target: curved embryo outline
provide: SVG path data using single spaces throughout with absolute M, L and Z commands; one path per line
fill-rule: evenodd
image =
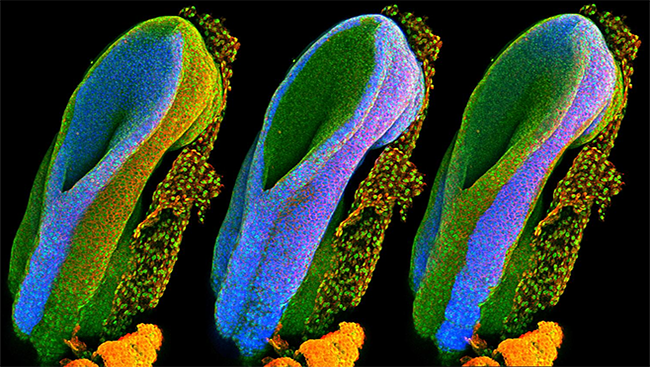
M 577 243 L 572 242 L 571 246 L 568 246 L 566 251 L 564 246 L 560 246 L 556 242 L 553 246 L 558 245 L 555 250 L 557 254 L 552 259 L 548 258 L 545 259 L 539 256 L 539 253 L 531 254 L 530 251 L 527 255 L 523 253 L 517 254 L 516 249 L 521 249 L 525 247 L 520 244 L 526 241 L 530 243 L 530 247 L 535 246 L 547 246 L 548 240 L 555 232 L 557 222 L 558 223 L 563 223 L 570 212 L 574 210 L 575 207 L 583 208 L 583 203 L 570 202 L 569 198 L 571 194 L 580 192 L 580 190 L 563 190 L 559 184 L 556 190 L 557 194 L 557 200 L 554 193 L 553 202 L 548 210 L 548 216 L 544 219 L 545 213 L 543 212 L 547 207 L 537 208 L 537 212 L 533 211 L 530 215 L 525 227 L 519 238 L 523 238 L 516 244 L 512 246 L 517 248 L 515 248 L 510 255 L 510 259 L 515 259 L 507 264 L 509 265 L 504 266 L 503 277 L 511 276 L 509 285 L 506 287 L 504 283 L 506 283 L 506 278 L 501 279 L 498 286 L 501 290 L 500 297 L 494 297 L 489 301 L 485 303 L 485 308 L 489 305 L 494 309 L 498 307 L 502 309 L 498 310 L 499 316 L 488 319 L 487 318 L 481 319 L 481 328 L 474 331 L 482 335 L 494 334 L 499 335 L 512 335 L 520 332 L 517 326 L 522 325 L 530 320 L 530 319 L 539 309 L 534 309 L 534 307 L 523 307 L 519 305 L 519 311 L 515 312 L 513 307 L 509 307 L 514 304 L 515 293 L 519 293 L 526 295 L 520 299 L 529 303 L 534 302 L 529 298 L 527 296 L 534 296 L 533 293 L 526 289 L 525 287 L 529 288 L 534 286 L 549 287 L 545 289 L 552 289 L 551 293 L 544 293 L 552 296 L 547 297 L 542 300 L 538 300 L 540 305 L 545 305 L 540 308 L 542 309 L 554 305 L 566 285 L 566 281 L 570 272 L 570 267 L 564 266 L 568 264 L 572 266 L 576 256 L 578 247 L 575 245 L 579 244 L 579 239 Z M 608 167 L 608 164 L 602 163 L 600 153 L 602 152 L 605 156 L 605 162 L 613 141 L 619 126 L 614 127 L 608 126 L 603 127 L 601 126 L 596 129 L 596 126 L 591 126 L 595 129 L 592 130 L 596 136 L 596 132 L 600 132 L 599 137 L 590 136 L 592 139 L 588 144 L 584 145 L 585 155 L 578 159 L 577 162 L 590 165 L 598 169 L 601 165 L 604 167 Z M 293 333 L 291 332 L 300 333 L 305 332 L 305 328 L 307 327 L 308 332 L 312 333 L 316 331 L 308 329 L 312 326 L 316 328 L 323 325 L 327 325 L 327 322 L 323 322 L 320 326 L 319 323 L 314 323 L 306 326 L 301 317 L 296 324 L 295 320 L 290 318 L 291 315 L 287 313 L 292 307 L 291 303 L 297 300 L 297 297 L 293 297 L 291 301 L 286 307 L 285 311 L 282 315 L 281 322 L 283 327 L 282 332 Z M 316 261 L 316 255 L 325 241 L 329 238 L 335 237 L 334 233 L 337 230 L 336 225 L 337 222 L 345 218 L 344 207 L 337 212 L 335 211 L 329 224 L 330 224 L 325 230 L 325 234 L 320 244 L 317 244 L 318 248 L 314 257 L 314 261 Z M 540 276 L 538 274 L 534 275 L 530 272 L 526 273 L 521 271 L 523 268 L 522 261 L 517 262 L 516 258 L 522 259 L 526 258 L 542 264 L 550 264 L 550 267 L 541 266 L 538 268 L 543 269 L 550 270 L 551 276 L 544 275 Z M 567 177 L 560 183 L 568 182 L 567 187 L 576 188 L 573 184 L 583 179 L 583 173 L 578 170 L 573 170 L 571 174 L 567 174 Z M 612 186 L 598 186 L 611 188 L 611 191 L 614 195 L 620 188 L 620 178 L 615 170 L 613 171 L 608 168 L 607 172 L 610 172 L 612 180 L 611 182 Z M 627 95 L 627 90 L 628 86 L 625 84 L 630 81 L 625 78 L 629 79 L 629 75 L 626 75 L 625 69 L 620 67 L 620 58 L 615 54 L 616 63 L 619 63 L 617 71 L 620 75 L 619 76 L 623 82 L 624 95 Z M 19 281 L 21 274 L 13 269 L 10 272 L 10 287 L 16 290 L 16 285 Z M 366 345 L 366 353 L 369 351 L 371 356 L 375 356 L 378 347 L 381 351 L 381 346 L 385 346 L 387 343 L 379 344 L 375 342 Z M 433 169 L 435 169 L 439 159 L 437 155 L 436 158 L 425 166 L 421 163 L 418 163 L 418 166 L 428 168 L 425 172 L 429 172 Z M 554 267 L 560 268 L 564 267 L 565 271 L 569 269 L 565 279 L 559 279 L 561 278 L 553 275 L 555 270 Z M 602 215 L 602 210 L 608 202 L 608 200 L 597 199 L 596 202 L 597 206 Z M 620 145 L 618 149 L 614 150 L 619 154 L 615 157 L 624 161 L 627 156 L 624 158 L 620 156 L 621 152 L 627 152 L 624 146 Z M 437 90 L 437 96 L 441 96 L 441 93 L 449 92 L 448 85 L 443 83 L 443 86 Z M 372 330 L 373 326 L 372 325 L 368 335 L 372 338 L 374 333 L 374 338 L 377 338 L 378 334 L 378 327 L 374 326 L 375 330 Z M 626 187 L 624 192 L 627 194 L 628 190 L 635 190 L 632 184 L 635 178 L 630 175 L 631 181 L 628 183 L 629 187 Z M 138 223 L 134 219 L 126 225 L 131 227 L 131 231 L 137 227 Z M 435 187 L 439 187 L 441 180 L 436 179 L 434 183 L 434 188 L 431 195 L 433 200 Z M 611 208 L 619 211 L 618 203 L 618 199 L 620 199 L 622 203 L 627 198 L 622 196 L 616 200 L 615 208 Z M 90 328 L 82 328 L 79 335 L 83 338 L 84 336 L 84 329 L 88 336 Z M 61 335 L 68 340 L 72 330 L 67 330 L 67 332 Z M 132 214 L 132 219 L 144 213 L 147 208 L 143 208 L 139 214 Z M 629 131 L 636 131 L 634 130 L 627 130 L 627 124 L 624 130 L 625 134 L 624 138 L 628 138 Z M 523 286 L 524 282 L 520 280 L 527 276 L 529 279 L 527 285 Z M 607 227 L 611 226 L 610 223 L 617 223 L 615 219 L 613 222 L 610 218 L 606 223 Z M 41 204 L 30 199 L 30 205 L 32 206 Z M 228 175 L 234 178 L 237 172 L 238 171 L 232 170 L 232 172 Z M 625 102 L 619 99 L 618 103 L 619 107 L 625 105 Z M 627 173 L 630 169 L 622 165 L 622 171 Z M 635 84 L 634 94 L 639 93 L 639 87 Z M 566 258 L 560 262 L 556 261 L 556 258 L 560 258 L 566 255 Z M 453 121 L 450 120 L 443 123 L 447 125 L 453 125 Z M 312 269 L 308 268 L 306 278 L 312 273 Z M 509 322 L 501 322 L 503 317 L 508 317 Z M 229 15 L 229 20 L 233 21 L 236 17 L 233 15 Z M 449 75 L 449 69 L 443 70 L 444 75 Z M 212 242 L 214 239 L 214 234 L 212 234 L 212 239 L 206 239 L 207 242 Z M 447 163 L 442 165 L 448 165 L 449 155 L 444 158 Z M 580 221 L 582 221 L 585 215 L 584 212 L 580 215 Z M 508 287 L 508 295 L 504 296 L 504 290 Z M 369 306 L 365 306 L 361 308 L 365 313 Z M 9 86 L 9 76 L 5 81 L 6 85 Z M 642 93 L 644 90 L 644 86 L 640 84 L 640 89 Z M 619 215 L 613 215 L 612 218 L 617 219 L 621 216 Z M 417 217 L 411 217 L 411 220 L 421 220 Z M 214 222 L 207 222 L 208 226 L 216 224 Z M 580 239 L 582 238 L 582 234 L 581 232 L 576 236 Z M 8 210 L 10 203 L 6 201 L 5 204 Z M 168 329 L 163 328 L 163 331 L 172 329 L 172 327 L 168 325 Z M 40 178 L 45 174 L 41 171 L 39 171 Z M 11 182 L 4 181 L 8 184 L 6 187 L 10 187 Z M 203 256 L 207 256 L 207 252 L 203 250 Z M 355 14 L 363 14 L 367 11 L 358 12 Z M 608 43 L 610 43 L 607 34 L 605 37 Z M 10 111 L 9 106 L 6 106 L 6 112 Z M 4 167 L 10 169 L 11 165 L 8 164 Z M 435 129 L 444 128 L 436 125 Z M 382 272 L 387 271 L 389 272 L 393 270 L 379 270 Z M 173 297 L 169 302 L 176 302 Z M 232 143 L 233 145 L 237 144 L 241 144 L 241 140 L 237 143 Z M 537 238 L 538 243 L 534 244 L 535 238 Z M 414 231 L 408 233 L 408 236 L 412 235 Z M 192 158 L 190 155 L 187 155 L 188 160 Z M 331 299 L 324 298 L 328 303 Z M 593 17 L 589 17 L 596 23 L 597 23 Z M 244 88 L 244 92 L 251 89 Z M 608 135 L 608 137 L 600 137 L 602 135 Z M 212 243 L 208 243 L 208 247 L 211 247 Z M 246 79 L 237 79 L 238 82 Z M 432 121 L 431 124 L 439 122 L 437 121 Z M 213 180 L 218 180 L 218 177 L 214 177 Z M 528 240 L 523 240 L 524 237 L 528 237 Z M 558 14 L 554 12 L 547 15 Z M 247 139 L 244 141 L 248 142 L 252 139 Z M 426 133 L 433 134 L 430 130 Z M 228 185 L 227 185 L 225 190 L 229 190 Z M 24 206 L 18 209 L 19 210 L 23 210 Z M 586 213 L 589 213 L 589 208 L 587 208 Z M 407 341 L 402 340 L 402 343 L 407 343 Z M 240 123 L 241 127 L 242 126 L 247 124 Z M 11 131 L 7 125 L 7 131 Z M 17 266 L 17 270 L 23 266 Z M 519 283 L 515 282 L 515 280 L 519 279 Z M 539 279 L 543 279 L 543 282 L 539 282 Z M 185 302 L 185 300 L 179 300 L 179 302 Z M 571 301 L 565 304 L 571 305 Z M 498 50 L 499 44 L 494 51 Z M 420 253 L 425 253 L 426 251 L 419 250 L 422 252 Z M 48 155 L 52 154 L 50 149 Z M 74 183 L 74 180 L 67 183 Z M 390 243 L 390 236 L 386 238 L 389 240 Z M 583 15 L 588 16 L 583 11 Z M 218 170 L 222 173 L 222 168 Z M 442 177 L 442 172 L 438 174 Z M 601 205 L 597 202 L 601 200 Z M 585 262 L 589 262 L 585 257 Z M 159 307 L 159 309 L 163 309 L 165 307 Z M 519 321 L 514 321 L 516 317 Z M 453 143 L 450 149 L 453 149 Z M 569 289 L 575 289 L 570 286 Z M 176 342 L 172 344 L 179 345 Z M 388 361 L 391 358 L 386 357 Z M 8 245 L 9 241 L 5 240 Z M 568 293 L 565 298 L 569 297 Z M 282 72 L 286 69 L 282 68 Z M 629 129 L 633 129 L 631 125 Z M 427 213 L 428 217 L 431 213 Z M 23 229 L 22 233 L 26 233 Z M 407 242 L 412 238 L 408 238 Z M 380 269 L 382 269 L 382 265 L 380 265 Z M 549 282 L 546 284 L 542 284 L 545 282 Z M 294 307 L 294 311 L 298 308 Z M 397 316 L 394 320 L 398 320 Z M 96 330 L 100 330 L 99 326 Z M 435 9 L 435 6 L 430 9 Z M 628 15 L 633 15 L 628 12 Z M 6 46 L 9 46 L 8 41 Z M 469 92 L 471 89 L 467 88 Z M 593 183 L 595 181 L 588 181 Z M 417 222 L 410 222 L 414 224 Z M 590 237 L 588 234 L 586 238 Z M 576 270 L 576 277 L 578 273 Z M 392 317 L 397 315 L 390 315 Z M 255 17 L 251 18 L 255 20 Z M 512 35 L 508 36 L 512 38 Z M 443 55 L 447 57 L 447 54 Z M 236 138 L 231 140 L 237 140 Z M 597 160 L 597 164 L 594 164 Z M 17 182 L 23 182 L 22 180 Z M 581 182 L 587 182 L 586 180 Z M 634 191 L 628 191 L 631 193 Z M 570 206 L 574 204 L 574 207 Z M 589 215 L 587 214 L 587 220 Z M 120 239 L 122 242 L 124 239 Z M 585 249 L 585 255 L 587 250 Z M 426 258 L 424 263 L 426 264 Z M 420 261 L 422 265 L 422 260 L 420 260 Z M 310 265 L 313 267 L 313 263 Z M 181 275 L 181 272 L 177 273 Z M 200 300 L 200 297 L 196 298 Z M 387 317 L 390 316 L 386 314 Z M 276 85 L 272 87 L 278 86 Z M 618 123 L 620 123 L 619 119 Z M 448 140 L 444 143 L 448 142 Z M 388 151 L 387 147 L 386 151 Z M 242 153 L 241 157 L 243 157 Z M 33 178 L 33 174 L 31 174 Z M 508 256 L 506 256 L 507 260 Z M 426 268 L 425 264 L 424 268 Z
M 622 117 L 629 84 L 629 62 L 635 57 L 638 41 L 621 22 L 608 14 L 593 22 L 586 17 L 596 14 L 595 7 L 584 7 L 581 12 L 586 16 L 574 14 L 561 15 L 539 22 L 510 44 L 492 64 L 470 98 L 457 136 L 445 155 L 433 187 L 429 207 L 414 242 L 411 269 L 411 287 L 416 296 L 413 314 L 416 328 L 420 335 L 433 339 L 447 361 L 455 360 L 469 345 L 468 341 L 474 334 L 508 336 L 522 332 L 537 311 L 556 304 L 568 281 L 592 204 L 598 204 L 601 220 L 611 197 L 619 193 L 622 183 L 621 176 L 606 159 Z M 567 176 L 558 185 L 547 217 L 543 219 L 541 192 L 549 175 L 567 148 L 588 144 L 576 159 Z M 597 26 L 603 22 L 610 38 L 606 41 Z
M 382 146 L 396 139 L 415 119 L 421 108 L 424 95 L 424 75 L 399 27 L 392 20 L 380 15 L 366 15 L 350 19 L 336 26 L 312 45 L 295 64 L 272 98 L 261 133 L 249 152 L 238 178 L 229 209 L 216 242 L 213 267 L 213 289 L 216 295 L 215 322 L 221 335 L 234 340 L 243 356 L 250 357 L 261 352 L 277 326 L 288 303 L 299 287 L 351 175 L 369 149 Z M 296 140 L 304 142 L 305 147 L 297 152 L 274 152 L 279 149 L 289 150 L 283 143 L 296 144 Z M 337 75 L 321 85 L 318 75 Z M 289 126 L 289 118 L 292 124 L 303 124 L 300 129 Z M 318 112 L 324 113 L 325 121 L 319 119 Z
M 64 114 L 61 129 L 44 158 L 33 186 L 28 207 L 12 247 L 9 277 L 10 289 L 15 296 L 13 317 L 15 329 L 19 336 L 32 342 L 42 363 L 49 363 L 62 356 L 67 347 L 64 341 L 77 333 L 85 337 L 116 337 L 131 320 L 132 314 L 155 307 L 165 288 L 175 261 L 174 257 L 192 207 L 199 206 L 199 217 L 220 190 L 219 177 L 206 161 L 219 128 L 228 88 L 229 68 L 238 46 L 225 30 L 218 27 L 210 29 L 192 24 L 197 15 L 193 8 L 186 8 L 177 16 L 160 17 L 143 22 L 129 30 L 104 51 L 92 65 L 71 97 Z M 154 201 L 145 221 L 140 224 L 142 189 L 165 152 L 184 147 L 166 178 L 154 194 Z M 163 232 L 161 238 L 140 232 L 154 221 Z M 138 297 L 126 297 L 120 302 L 120 288 L 132 291 Z M 217 30 L 224 32 L 206 44 L 203 37 Z M 184 187 L 187 183 L 199 178 L 204 184 L 194 186 L 195 192 Z M 144 250 L 132 244 L 133 234 L 144 243 Z M 150 263 L 158 257 L 165 266 L 157 268 Z M 181 199 L 169 203 L 168 196 L 171 192 Z M 161 249 L 147 251 L 156 242 Z M 140 303 L 141 294 L 145 296 L 146 306 Z M 143 262 L 148 274 L 139 271 Z M 126 276 L 133 271 L 135 278 Z

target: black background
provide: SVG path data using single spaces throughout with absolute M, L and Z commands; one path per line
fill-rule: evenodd
M 156 365 L 227 365 L 235 362 L 224 358 L 214 346 L 213 298 L 209 282 L 213 245 L 227 206 L 240 164 L 261 125 L 267 104 L 293 61 L 313 41 L 337 23 L 359 14 L 378 13 L 389 2 L 301 2 L 95 3 L 2 3 L 2 10 L 2 306 L 2 365 L 35 365 L 33 347 L 16 339 L 11 327 L 11 296 L 6 286 L 10 248 L 27 203 L 31 186 L 42 157 L 59 128 L 65 105 L 90 64 L 106 46 L 137 23 L 157 16 L 177 14 L 182 7 L 195 4 L 199 11 L 226 18 L 226 26 L 242 45 L 233 68 L 234 73 L 224 121 L 210 161 L 224 177 L 225 191 L 213 201 L 204 226 L 193 220 L 186 230 L 178 261 L 166 291 L 157 309 L 141 319 L 161 326 L 165 339 Z M 627 22 L 643 42 L 637 61 L 627 113 L 610 159 L 624 175 L 624 191 L 614 198 L 604 223 L 594 217 L 586 231 L 571 280 L 558 306 L 544 317 L 565 327 L 565 340 L 555 365 L 649 365 L 649 346 L 648 127 L 648 2 L 597 3 L 599 9 L 629 16 Z M 556 14 L 577 12 L 584 2 L 420 2 L 399 4 L 401 10 L 429 17 L 428 23 L 442 40 L 428 117 L 412 159 L 431 185 L 440 160 L 460 122 L 468 98 L 494 56 L 517 35 L 538 21 Z M 366 330 L 367 339 L 357 365 L 431 365 L 437 362 L 433 344 L 416 336 L 411 317 L 413 299 L 407 282 L 412 240 L 428 203 L 429 189 L 416 200 L 405 224 L 396 217 L 388 231 L 374 277 L 360 306 L 345 319 L 361 323 Z M 350 183 L 354 187 L 366 175 L 377 153 L 373 153 Z M 175 154 L 168 155 L 153 180 L 159 180 L 170 166 Z M 563 175 L 577 152 L 571 151 L 558 170 Z M 548 183 L 554 187 L 560 175 L 554 174 Z M 152 185 L 146 186 L 145 197 L 151 196 Z

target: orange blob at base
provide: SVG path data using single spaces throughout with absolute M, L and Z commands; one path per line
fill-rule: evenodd
M 538 323 L 538 329 L 534 331 L 526 333 L 516 339 L 507 339 L 501 342 L 495 351 L 502 354 L 507 366 L 552 366 L 558 354 L 557 350 L 561 345 L 563 337 L 562 328 L 556 323 L 543 321 Z
M 538 329 L 524 334 L 515 339 L 507 339 L 501 342 L 498 347 L 491 354 L 492 358 L 489 357 L 490 351 L 487 344 L 476 332 L 479 328 L 475 328 L 475 332 L 470 341 L 473 351 L 480 356 L 474 358 L 467 356 L 460 359 L 462 366 L 500 366 L 499 362 L 494 359 L 501 355 L 506 366 L 552 366 L 558 354 L 558 350 L 562 344 L 563 336 L 562 328 L 556 322 L 550 322 L 542 321 L 538 323 Z
M 304 355 L 307 362 L 308 367 L 334 366 L 341 367 L 353 367 L 359 356 L 359 349 L 363 346 L 365 335 L 362 328 L 359 324 L 343 322 L 339 324 L 339 330 L 328 334 L 317 340 L 308 340 L 301 345 L 297 353 Z
M 271 361 L 267 363 L 266 363 L 264 367 L 302 367 L 300 363 L 289 357 L 280 357 L 282 358 L 271 359 Z
M 100 356 L 105 367 L 151 367 L 157 358 L 157 352 L 161 347 L 163 338 L 162 332 L 156 325 L 150 324 L 138 324 L 136 332 L 128 334 L 115 341 L 108 341 L 101 344 L 95 353 L 91 357 L 97 361 L 96 357 Z M 97 364 L 87 359 L 77 359 L 75 360 L 63 360 L 61 364 L 65 367 L 98 367 Z M 75 336 L 71 341 L 66 341 L 74 351 L 76 345 L 81 345 L 85 348 L 85 344 L 81 343 Z
M 91 361 L 87 359 L 75 359 L 77 360 L 72 360 L 63 365 L 65 367 L 99 367 L 98 365 Z
M 104 364 L 108 367 L 128 366 L 139 367 L 150 366 L 157 360 L 157 352 L 160 348 L 162 343 L 162 332 L 156 325 L 148 324 L 139 324 L 137 332 L 125 335 L 117 341 L 109 341 L 102 344 L 94 354 L 102 357 Z
M 499 363 L 491 358 L 484 356 L 479 356 L 481 357 L 477 357 L 470 359 L 462 365 L 463 367 L 484 366 L 500 366 Z
M 295 352 L 295 356 L 302 354 L 305 358 L 308 367 L 353 367 L 359 356 L 359 350 L 364 345 L 365 335 L 363 329 L 359 324 L 354 323 L 343 322 L 339 324 L 339 330 L 329 333 L 318 339 L 310 339 L 301 344 L 300 348 Z M 301 367 L 300 363 L 293 359 L 288 357 L 282 357 L 274 359 L 264 359 L 265 367 Z M 269 341 L 275 346 L 281 339 L 274 338 Z

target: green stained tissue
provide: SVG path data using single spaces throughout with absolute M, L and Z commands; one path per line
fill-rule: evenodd
M 530 240 L 534 252 L 530 269 L 522 274 L 521 279 L 514 292 L 514 302 L 503 322 L 507 333 L 514 334 L 522 331 L 522 326 L 531 322 L 536 312 L 556 305 L 565 290 L 578 254 L 584 230 L 589 222 L 592 206 L 596 206 L 599 219 L 604 220 L 605 209 L 610 205 L 612 197 L 618 194 L 622 189 L 622 176 L 608 159 L 627 107 L 628 90 L 631 86 L 632 64 L 641 43 L 638 37 L 632 33 L 621 17 L 617 17 L 608 12 L 598 12 L 595 5 L 588 5 L 581 8 L 580 13 L 595 23 L 602 31 L 607 44 L 614 57 L 616 65 L 616 82 L 613 100 L 603 116 L 605 124 L 601 131 L 590 134 L 589 141 L 580 151 L 566 175 L 558 183 L 553 193 L 553 198 L 546 216 L 536 226 Z M 583 143 L 589 140 L 583 139 Z
M 372 235 L 373 244 L 363 240 L 352 243 L 353 231 L 349 230 L 345 240 L 335 243 L 336 253 L 330 252 L 332 241 L 322 236 L 333 236 L 344 216 L 346 207 L 341 201 L 347 183 L 369 149 L 379 148 L 399 139 L 402 149 L 413 148 L 399 136 L 406 130 L 409 138 L 414 139 L 409 127 L 421 112 L 425 89 L 422 70 L 403 33 L 395 22 L 381 15 L 363 15 L 340 23 L 315 42 L 296 62 L 272 98 L 260 133 L 240 171 L 229 210 L 216 240 L 213 267 L 213 289 L 216 296 L 215 323 L 220 336 L 234 341 L 242 357 L 253 358 L 267 348 L 268 340 L 281 323 L 283 332 L 298 336 L 304 334 L 306 321 L 317 302 L 331 296 L 346 295 L 345 307 L 357 305 L 349 302 L 347 294 L 353 291 L 359 299 L 363 294 L 376 260 L 371 258 L 362 270 L 357 263 L 345 267 L 359 272 L 333 277 L 342 279 L 352 275 L 361 280 L 325 291 L 326 295 L 316 295 L 325 272 L 342 267 L 332 260 L 347 252 L 360 253 L 358 259 L 368 259 L 366 247 L 376 246 L 384 239 L 382 234 Z M 397 152 L 393 146 L 375 171 L 378 177 L 400 172 L 399 179 L 391 193 L 375 201 L 364 191 L 368 214 L 376 206 L 385 212 L 379 222 L 383 228 L 398 197 L 406 207 L 419 190 L 404 194 L 401 189 L 422 183 L 413 165 L 400 165 L 408 160 L 409 150 Z M 372 214 L 362 220 L 375 230 Z M 320 327 L 328 327 L 332 320 L 317 320 Z M 358 204 L 350 212 L 360 212 L 363 208 Z
M 416 329 L 421 336 L 433 339 L 445 363 L 454 363 L 469 345 L 468 341 L 473 335 L 510 337 L 523 333 L 537 312 L 555 305 L 566 287 L 593 204 L 598 206 L 601 217 L 610 200 L 622 187 L 621 175 L 607 159 L 624 110 L 629 82 L 629 65 L 639 41 L 614 17 L 599 19 L 585 6 L 581 15 L 565 14 L 544 20 L 527 30 L 503 50 L 490 67 L 472 94 L 465 110 L 461 127 L 445 155 L 433 184 L 429 207 L 414 240 L 410 279 L 415 298 L 413 316 Z M 546 209 L 540 198 L 546 181 L 567 149 L 583 146 L 566 176 L 557 184 L 551 205 Z
M 413 52 L 421 63 L 425 77 L 425 97 L 417 117 L 406 131 L 380 154 L 369 174 L 359 185 L 350 204 L 340 201 L 312 261 L 309 270 L 298 291 L 292 299 L 280 322 L 282 336 L 302 335 L 303 339 L 324 335 L 339 314 L 358 305 L 367 289 L 380 256 L 384 234 L 391 222 L 395 206 L 399 206 L 400 219 L 406 220 L 406 211 L 412 205 L 412 200 L 422 192 L 424 185 L 423 177 L 413 163 L 409 161 L 426 114 L 434 70 L 433 65 L 442 44 L 439 37 L 433 34 L 423 18 L 419 18 L 410 13 L 400 13 L 397 6 L 388 6 L 381 12 L 395 20 L 408 36 L 408 42 Z
M 129 325 L 134 315 L 156 305 L 163 293 L 173 267 L 181 237 L 193 206 L 198 207 L 200 217 L 221 187 L 220 178 L 206 161 L 217 133 L 224 109 L 231 64 L 239 45 L 224 28 L 208 16 L 198 16 L 193 7 L 181 11 L 182 17 L 171 16 L 152 19 L 139 24 L 120 37 L 98 57 L 74 92 L 65 110 L 60 131 L 47 153 L 36 176 L 25 215 L 14 240 L 9 268 L 9 286 L 15 300 L 12 314 L 16 333 L 33 344 L 43 364 L 56 364 L 68 348 L 63 341 L 75 335 L 92 340 L 120 337 Z M 143 223 L 142 190 L 166 152 L 183 148 L 168 175 L 155 192 L 152 205 Z
M 288 89 L 277 109 L 265 143 L 264 189 L 269 189 L 306 156 L 308 152 L 319 146 L 345 123 L 350 120 L 357 107 L 357 102 L 361 99 L 374 67 L 373 31 L 376 26 L 372 21 L 361 25 L 352 37 L 340 33 L 331 37 L 326 47 L 314 54 L 292 81 L 292 88 Z M 313 108 L 304 108 L 304 106 L 313 106 Z M 325 74 L 322 70 L 328 70 Z

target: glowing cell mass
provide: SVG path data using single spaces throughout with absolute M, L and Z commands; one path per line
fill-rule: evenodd
M 591 4 L 502 2 L 415 2 L 386 6 L 370 2 L 217 2 L 201 5 L 221 19 L 170 3 L 53 2 L 34 5 L 3 3 L 5 28 L 18 30 L 2 38 L 5 62 L 3 193 L 3 325 L 0 365 L 95 366 L 253 365 L 282 366 L 459 365 L 648 365 L 646 350 L 648 243 L 646 203 L 649 113 L 642 101 L 647 100 L 648 49 L 639 47 L 647 36 L 649 3 L 617 2 L 601 13 Z M 225 27 L 226 20 L 245 48 Z
M 395 22 L 381 15 L 364 15 L 341 22 L 310 46 L 293 66 L 273 96 L 267 111 L 262 129 L 251 148 L 238 176 L 228 212 L 220 230 L 215 246 L 212 276 L 212 284 L 216 297 L 215 318 L 217 329 L 222 336 L 234 341 L 243 356 L 251 356 L 263 350 L 307 273 L 315 253 L 330 224 L 337 225 L 341 219 L 341 198 L 348 181 L 369 149 L 381 147 L 393 141 L 409 127 L 419 114 L 425 94 L 424 75 L 405 37 Z M 308 312 L 297 322 L 303 324 Z
M 532 244 L 537 225 L 543 217 L 542 191 L 549 176 L 567 149 L 585 144 L 601 133 L 621 110 L 624 88 L 621 70 L 596 24 L 582 15 L 570 14 L 553 17 L 536 24 L 507 46 L 495 60 L 472 94 L 465 110 L 461 127 L 445 155 L 434 182 L 427 212 L 414 241 L 410 279 L 415 298 L 413 317 L 418 334 L 434 340 L 440 351 L 453 355 L 466 349 L 476 327 L 480 324 L 479 334 L 498 335 L 525 327 L 524 319 L 504 326 L 516 299 L 521 300 L 531 295 L 516 292 L 517 286 L 531 268 L 536 254 L 552 255 Z M 563 289 L 537 287 L 529 292 L 537 295 L 553 293 L 557 298 Z M 614 174 L 610 194 L 615 196 L 619 187 Z M 566 275 L 572 269 L 556 265 L 555 270 Z
M 169 191 L 181 198 L 174 203 L 200 206 L 199 214 L 220 188 L 217 175 L 205 161 L 218 130 L 228 85 L 223 66 L 214 61 L 215 44 L 203 42 L 206 28 L 193 25 L 196 14 L 191 7 L 181 13 L 184 17 L 171 16 L 156 18 L 139 24 L 121 36 L 96 59 L 74 92 L 65 110 L 60 130 L 42 162 L 33 185 L 27 210 L 13 244 L 9 273 L 9 287 L 15 298 L 13 316 L 16 333 L 34 344 L 42 363 L 49 363 L 62 355 L 67 348 L 63 341 L 71 336 L 76 325 L 80 326 L 79 335 L 96 338 L 110 336 L 126 327 L 135 313 L 156 305 L 168 281 L 187 216 L 168 214 L 177 207 L 164 205 Z M 143 210 L 141 197 L 144 186 L 165 153 L 186 146 L 162 185 L 156 192 L 147 220 L 141 224 Z M 194 170 L 206 185 L 192 185 L 201 192 L 175 190 L 180 181 L 183 185 L 195 179 Z M 162 228 L 158 233 L 146 233 L 147 227 Z M 155 262 L 161 258 L 164 266 Z

